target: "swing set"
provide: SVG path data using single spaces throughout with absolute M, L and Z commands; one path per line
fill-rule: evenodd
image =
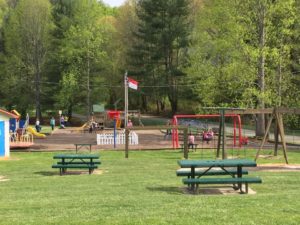
M 236 146 L 237 134 L 237 124 L 238 126 L 238 146 L 241 147 L 244 141 L 244 139 L 242 135 L 242 127 L 241 118 L 239 114 L 226 114 L 223 116 L 228 117 L 229 117 L 233 119 L 233 145 Z M 173 124 L 174 126 L 178 126 L 178 119 L 195 118 L 220 118 L 220 114 L 200 114 L 196 115 L 174 115 L 173 118 Z M 173 129 L 172 136 L 172 144 L 173 148 L 178 148 L 179 146 L 179 136 L 178 131 L 177 129 Z

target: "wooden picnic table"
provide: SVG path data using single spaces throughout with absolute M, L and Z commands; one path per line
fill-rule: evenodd
M 192 189 L 195 189 L 195 185 L 202 184 L 223 184 L 227 183 L 238 184 L 238 189 L 242 190 L 242 183 L 246 183 L 246 192 L 248 192 L 248 183 L 261 183 L 260 178 L 248 178 L 250 177 L 242 178 L 243 172 L 243 167 L 256 167 L 257 165 L 255 161 L 246 159 L 227 159 L 223 160 L 179 160 L 178 163 L 181 168 L 190 168 L 189 179 L 183 179 L 183 182 L 192 186 Z M 216 168 L 222 169 L 222 173 L 218 173 L 217 175 L 230 175 L 232 178 L 207 178 L 203 176 L 212 175 L 212 171 Z M 206 168 L 201 171 L 197 171 L 197 179 L 196 177 L 195 168 Z M 235 168 L 236 172 L 233 173 L 231 168 Z
M 67 168 L 84 168 L 89 169 L 89 174 L 91 174 L 94 170 L 94 169 L 98 168 L 98 164 L 102 164 L 99 160 L 100 156 L 97 154 L 61 154 L 53 156 L 53 159 L 57 159 L 61 160 L 57 162 L 57 164 L 52 165 L 52 168 L 59 168 L 60 170 L 60 175 L 64 174 L 66 172 Z
M 79 150 L 84 147 L 87 147 L 91 153 L 92 149 L 92 146 L 97 144 L 87 143 L 76 143 L 74 144 L 76 149 L 76 154 L 78 151 Z

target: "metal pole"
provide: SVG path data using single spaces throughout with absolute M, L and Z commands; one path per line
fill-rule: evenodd
M 114 148 L 116 148 L 116 116 L 114 119 Z
M 130 132 L 126 127 L 125 132 L 125 158 L 128 158 L 129 156 L 129 132 Z
M 220 112 L 221 116 L 222 130 L 222 159 L 226 159 L 227 157 L 225 146 L 225 140 L 226 142 L 225 135 L 226 135 L 225 132 L 225 110 L 223 109 L 219 110 L 222 112 Z
M 187 138 L 188 140 L 187 136 L 188 130 L 186 127 L 184 130 L 184 158 L 187 159 L 188 159 L 188 141 Z
M 127 74 L 128 74 L 126 70 L 124 77 L 124 81 L 125 95 L 125 100 L 124 115 L 125 119 L 124 117 L 124 127 L 127 127 L 128 121 L 128 81 Z

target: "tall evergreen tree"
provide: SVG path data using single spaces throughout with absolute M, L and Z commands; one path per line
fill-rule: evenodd
M 185 0 L 159 0 L 155 1 L 151 0 L 139 0 L 137 3 L 137 15 L 139 19 L 138 30 L 136 35 L 139 41 L 137 46 L 135 46 L 135 50 L 132 54 L 137 67 L 142 67 L 142 70 L 137 71 L 145 75 L 141 78 L 146 84 L 155 85 L 163 84 L 168 86 L 167 94 L 173 114 L 177 111 L 178 105 L 178 86 L 184 65 L 186 57 L 185 53 L 189 43 L 188 41 L 189 33 L 189 1 Z M 156 96 L 156 102 L 157 104 L 163 93 L 157 89 L 153 89 L 152 95 Z

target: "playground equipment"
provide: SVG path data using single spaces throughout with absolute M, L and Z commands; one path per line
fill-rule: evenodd
M 11 130 L 9 135 L 10 147 L 11 149 L 16 148 L 28 148 L 34 144 L 33 141 L 33 136 L 29 131 L 28 133 L 27 129 L 29 122 L 29 116 L 27 113 L 26 119 L 22 127 L 20 123 L 21 122 L 20 118 L 21 116 L 16 110 L 12 110 L 12 115 L 13 113 L 16 117 L 15 120 L 11 120 L 10 123 L 10 127 L 15 129 L 13 129 Z
M 112 133 L 106 133 L 104 134 L 97 134 L 97 145 L 110 145 L 114 144 L 114 134 Z M 134 132 L 130 132 L 129 137 L 129 145 L 138 145 L 139 143 L 138 135 Z M 116 144 L 125 144 L 125 133 L 123 130 L 122 132 L 118 132 L 116 136 Z
M 240 115 L 236 114 L 226 114 L 223 116 L 233 118 L 233 142 L 235 147 L 236 145 L 236 123 L 238 123 L 238 133 L 239 147 L 241 147 L 243 142 L 242 131 L 242 125 Z M 173 120 L 173 125 L 177 126 L 178 124 L 178 119 L 183 118 L 220 118 L 220 114 L 201 114 L 197 115 L 174 115 Z M 172 142 L 173 148 L 178 148 L 179 146 L 179 140 L 178 133 L 177 129 L 173 129 L 172 136 Z
M 14 114 L 2 109 L 0 109 L 0 158 L 10 157 L 10 139 L 9 124 L 9 120 L 12 118 L 17 119 L 18 117 Z
M 283 147 L 283 153 L 285 160 L 286 164 L 288 164 L 287 147 L 285 138 L 284 127 L 283 119 L 282 115 L 285 114 L 289 114 L 300 115 L 300 109 L 280 108 L 268 108 L 264 109 L 247 109 L 240 111 L 238 111 L 239 114 L 269 114 L 270 118 L 268 122 L 264 137 L 263 138 L 260 147 L 257 152 L 255 159 L 256 160 L 257 160 L 260 154 L 260 152 L 264 145 L 267 139 L 268 133 L 272 124 L 273 119 L 275 119 L 274 129 L 275 131 L 275 139 L 274 156 L 277 156 L 278 152 L 279 139 L 279 135 L 280 135 L 282 147 Z M 236 110 L 232 109 L 227 109 L 226 112 L 235 113 L 237 112 Z
M 33 135 L 41 138 L 45 138 L 46 136 L 47 135 L 37 132 L 34 128 L 30 127 L 27 127 L 27 131 Z
M 121 121 L 120 120 L 120 112 L 118 111 L 108 111 L 108 114 L 109 118 L 114 120 L 114 135 L 113 133 L 114 141 L 114 148 L 116 148 L 116 143 L 117 145 L 116 141 L 117 135 L 116 131 L 117 127 L 117 120 Z
M 120 112 L 118 111 L 108 111 L 108 116 L 109 118 L 114 120 L 114 128 L 113 133 L 111 133 L 97 134 L 97 144 L 100 145 L 106 145 L 113 144 L 115 149 L 117 144 L 125 144 L 125 135 L 124 131 L 118 132 L 117 131 L 117 126 L 121 126 L 117 124 L 119 123 L 120 125 Z M 138 143 L 138 136 L 135 132 L 131 132 L 129 136 L 129 143 L 132 145 L 137 145 Z
M 149 126 L 141 127 L 143 126 L 131 127 L 126 127 L 125 130 L 125 158 L 128 158 L 129 156 L 129 150 L 130 138 L 130 134 L 132 134 L 134 130 L 139 130 L 143 131 L 152 130 L 158 130 L 167 129 L 165 130 L 171 129 L 175 129 L 182 130 L 184 134 L 184 158 L 187 159 L 188 157 L 188 135 L 187 137 L 188 127 L 186 126 L 173 126 L 167 125 L 165 126 Z

